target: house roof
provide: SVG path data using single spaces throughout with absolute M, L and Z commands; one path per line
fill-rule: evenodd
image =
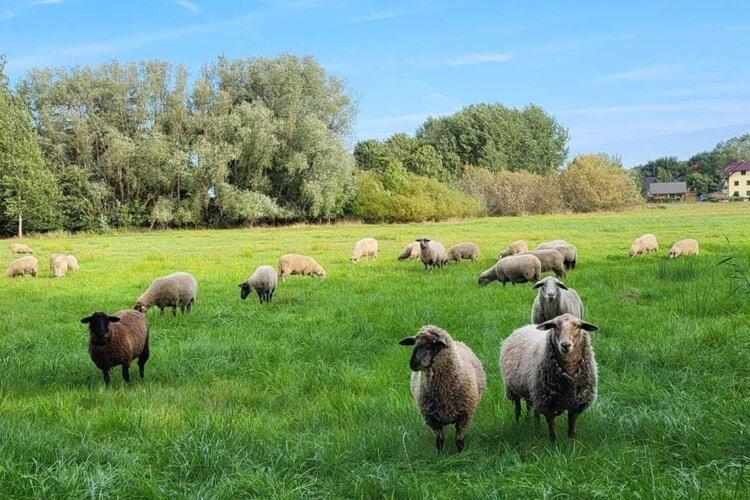
M 746 161 L 744 162 L 739 162 L 730 164 L 724 169 L 723 174 L 724 178 L 728 178 L 732 173 L 740 171 L 750 171 L 750 161 Z
M 667 194 L 682 194 L 687 192 L 686 182 L 656 182 L 650 184 L 648 190 L 650 195 Z

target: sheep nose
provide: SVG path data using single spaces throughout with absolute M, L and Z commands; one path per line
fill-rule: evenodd
M 561 349 L 566 352 L 570 349 L 571 345 L 571 343 L 566 341 L 562 341 L 560 345 L 561 345 Z

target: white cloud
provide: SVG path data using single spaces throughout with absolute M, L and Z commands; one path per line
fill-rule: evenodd
M 191 1 L 187 0 L 171 0 L 171 2 L 186 10 L 190 12 L 195 13 L 199 12 L 200 8 L 197 4 Z
M 504 53 L 476 53 L 474 54 L 469 54 L 460 56 L 453 58 L 449 58 L 444 61 L 446 66 L 455 67 L 483 64 L 504 63 L 511 60 L 511 55 Z
M 32 4 L 37 5 L 52 5 L 62 3 L 66 0 L 37 0 Z
M 347 21 L 354 23 L 363 23 L 374 22 L 398 18 L 408 15 L 411 12 L 404 10 L 388 10 L 384 11 L 374 12 L 364 14 L 348 16 Z
M 594 82 L 619 81 L 650 80 L 654 80 L 667 78 L 675 76 L 679 72 L 679 68 L 675 66 L 654 65 L 656 66 L 647 66 L 636 68 L 598 77 L 591 80 Z
M 12 11 L 8 10 L 3 10 L 1 11 L 0 12 L 0 21 L 6 21 L 11 19 L 14 17 L 14 13 Z

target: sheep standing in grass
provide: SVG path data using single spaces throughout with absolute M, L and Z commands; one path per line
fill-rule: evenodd
M 66 255 L 56 254 L 52 254 L 50 257 L 50 268 L 52 272 L 54 277 L 62 277 L 66 275 L 69 266 L 69 262 Z
M 277 273 L 271 266 L 263 265 L 257 268 L 250 278 L 238 286 L 241 288 L 241 299 L 244 300 L 254 289 L 257 294 L 261 303 L 270 303 L 277 286 Z
M 532 255 L 538 258 L 541 264 L 541 271 L 546 272 L 551 271 L 558 277 L 563 277 L 566 275 L 564 263 L 564 258 L 562 254 L 556 250 L 550 249 L 544 249 L 540 250 L 536 250 L 519 255 Z
M 454 245 L 448 250 L 448 261 L 457 262 L 463 259 L 468 259 L 474 261 L 479 258 L 479 248 L 477 244 L 472 242 L 467 242 Z
M 24 244 L 20 244 L 16 243 L 11 245 L 11 252 L 14 254 L 32 254 L 34 253 L 32 249 L 26 245 Z
M 415 241 L 405 247 L 399 256 L 397 260 L 417 259 L 420 255 L 420 247 L 419 242 Z
M 629 256 L 632 257 L 635 255 L 639 255 L 654 252 L 658 252 L 658 243 L 655 235 L 651 234 L 645 234 L 634 240 L 634 241 L 629 250 Z
M 410 361 L 412 395 L 426 423 L 435 433 L 437 451 L 441 451 L 444 444 L 444 426 L 455 425 L 456 431 L 455 440 L 457 451 L 462 451 L 464 447 L 464 433 L 470 424 L 486 388 L 486 376 L 481 362 L 467 346 L 461 342 L 453 340 L 447 332 L 433 325 L 429 325 L 421 328 L 416 336 L 402 339 L 399 344 L 414 347 Z
M 564 263 L 564 267 L 566 270 L 571 269 L 575 269 L 577 263 L 578 257 L 577 248 L 570 244 L 560 244 L 551 248 L 557 251 L 563 255 Z
M 442 268 L 448 261 L 448 256 L 444 246 L 441 243 L 425 238 L 414 240 L 419 242 L 420 250 L 420 258 L 424 265 L 425 269 L 438 267 Z
M 173 312 L 173 316 L 176 316 L 178 306 L 183 314 L 190 313 L 193 304 L 196 298 L 198 285 L 194 277 L 188 273 L 182 272 L 178 272 L 166 276 L 155 279 L 149 287 L 138 299 L 133 308 L 140 312 L 144 312 L 153 306 L 157 306 L 163 314 L 165 307 L 171 307 Z
M 372 257 L 377 260 L 379 248 L 377 240 L 373 238 L 365 238 L 355 243 L 352 256 L 350 260 L 354 262 L 365 257 Z
M 79 266 L 77 258 L 73 255 L 66 255 L 66 257 L 68 261 L 68 268 L 73 271 L 77 271 L 79 270 Z
M 147 323 L 143 313 L 133 310 L 122 310 L 111 316 L 103 312 L 96 312 L 90 316 L 81 319 L 81 323 L 89 325 L 89 343 L 88 348 L 90 356 L 95 365 L 102 371 L 105 385 L 110 385 L 110 369 L 117 366 L 122 366 L 122 375 L 125 382 L 130 383 L 129 368 L 132 360 L 137 359 L 141 380 L 145 374 L 145 365 L 149 357 L 149 333 Z
M 584 309 L 580 298 L 576 291 L 567 287 L 564 283 L 551 276 L 548 276 L 534 285 L 534 289 L 538 289 L 538 293 L 534 301 L 532 308 L 531 320 L 533 324 L 540 324 L 563 314 L 568 313 L 581 319 L 584 319 Z
M 10 263 L 6 271 L 6 276 L 10 277 L 21 276 L 28 274 L 34 277 L 36 277 L 38 270 L 38 261 L 36 257 L 30 256 L 26 256 L 15 260 Z
M 324 277 L 326 276 L 326 272 L 319 263 L 312 258 L 301 254 L 286 254 L 279 258 L 278 264 L 279 268 L 279 274 L 282 280 L 291 275 L 297 274 L 306 276 L 313 275 Z
M 518 283 L 535 282 L 539 280 L 541 276 L 541 263 L 538 258 L 530 254 L 522 254 L 506 257 L 501 259 L 491 268 L 483 272 L 478 279 L 478 285 L 484 286 L 493 281 L 500 281 L 504 287 L 507 282 L 514 284 Z
M 528 252 L 528 246 L 525 240 L 517 240 L 511 244 L 498 255 L 498 259 L 505 257 L 522 253 Z
M 534 250 L 541 250 L 552 249 L 557 246 L 561 245 L 568 244 L 565 240 L 559 239 L 557 240 L 553 240 L 539 244 Z
M 668 257 L 670 259 L 678 258 L 684 256 L 699 255 L 699 245 L 696 239 L 685 239 L 677 242 L 672 246 L 669 252 Z
M 507 398 L 515 404 L 515 419 L 517 424 L 521 411 L 521 398 L 534 410 L 535 416 L 544 415 L 547 422 L 550 439 L 554 441 L 556 437 L 554 419 L 564 411 L 568 411 L 568 438 L 574 438 L 576 433 L 576 422 L 578 415 L 597 400 L 597 367 L 588 332 L 597 331 L 598 327 L 567 313 L 538 325 L 527 325 L 515 331 L 502 343 L 500 355 L 500 367 L 505 384 Z

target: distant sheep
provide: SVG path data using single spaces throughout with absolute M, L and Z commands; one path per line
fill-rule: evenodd
M 50 257 L 50 268 L 52 272 L 54 277 L 62 277 L 66 275 L 69 266 L 69 262 L 66 255 L 56 254 L 52 254 Z
M 529 254 L 522 254 L 506 257 L 501 259 L 491 268 L 482 273 L 478 279 L 478 285 L 484 286 L 493 281 L 500 281 L 504 287 L 507 282 L 513 284 L 539 281 L 541 274 L 541 263 L 536 256 Z
M 282 280 L 291 275 L 297 274 L 306 276 L 313 275 L 324 277 L 326 276 L 326 272 L 320 264 L 311 257 L 299 254 L 285 254 L 279 258 L 278 264 L 279 268 L 279 275 Z
M 563 314 L 568 313 L 582 319 L 584 318 L 584 310 L 583 305 L 579 296 L 575 290 L 569 288 L 562 282 L 553 277 L 549 276 L 533 285 L 538 292 L 532 307 L 531 320 L 533 324 L 539 324 L 552 319 Z
M 699 245 L 697 240 L 693 239 L 685 239 L 677 242 L 673 245 L 669 252 L 668 257 L 670 259 L 678 258 L 684 256 L 699 255 Z
M 426 238 L 416 240 L 420 246 L 420 259 L 424 265 L 425 269 L 438 267 L 441 268 L 448 262 L 448 256 L 444 246 L 440 243 Z
M 541 271 L 546 272 L 551 271 L 558 277 L 563 277 L 566 275 L 563 255 L 559 251 L 551 249 L 543 249 L 541 250 L 536 250 L 518 255 L 532 255 L 538 258 L 541 263 Z
M 559 252 L 563 255 L 564 262 L 564 266 L 566 270 L 571 269 L 575 269 L 578 259 L 578 253 L 576 247 L 570 244 L 561 244 L 551 248 Z
M 448 261 L 457 262 L 463 259 L 468 259 L 474 261 L 479 258 L 479 248 L 477 244 L 472 242 L 467 242 L 454 245 L 448 250 Z
M 654 234 L 644 234 L 635 240 L 628 251 L 630 257 L 653 252 L 658 252 L 658 243 Z
M 147 323 L 143 313 L 133 310 L 122 310 L 111 316 L 103 312 L 96 312 L 90 316 L 81 319 L 81 323 L 89 325 L 89 341 L 88 348 L 90 356 L 95 365 L 103 372 L 104 383 L 107 387 L 110 383 L 110 369 L 117 366 L 122 366 L 122 375 L 125 382 L 130 383 L 129 368 L 132 360 L 137 359 L 141 380 L 145 374 L 145 365 L 149 357 L 149 333 Z
M 32 249 L 26 245 L 24 244 L 20 244 L 16 243 L 11 245 L 11 252 L 14 254 L 32 254 L 34 253 Z
M 416 337 L 408 337 L 400 341 L 401 345 L 414 346 L 410 362 L 412 395 L 426 423 L 435 433 L 437 452 L 441 451 L 444 444 L 444 426 L 455 425 L 456 431 L 455 440 L 457 451 L 462 451 L 464 447 L 464 433 L 469 426 L 486 389 L 486 375 L 481 362 L 471 350 L 461 342 L 453 340 L 446 331 L 432 325 L 421 327 Z
M 354 262 L 365 257 L 370 257 L 377 259 L 379 248 L 377 240 L 373 238 L 365 238 L 355 243 L 352 256 L 350 260 Z
M 567 241 L 560 239 L 556 240 L 554 240 L 542 243 L 537 246 L 534 250 L 540 250 L 551 249 L 557 246 L 561 245 L 568 244 Z
M 554 441 L 556 437 L 554 419 L 564 411 L 568 411 L 568 438 L 574 438 L 576 433 L 576 422 L 578 415 L 596 401 L 598 383 L 597 366 L 588 333 L 596 331 L 599 327 L 568 314 L 564 314 L 541 324 L 525 326 L 515 331 L 502 343 L 500 355 L 500 368 L 505 383 L 506 395 L 514 404 L 516 424 L 521 414 L 521 398 L 534 410 L 535 416 L 544 415 L 547 422 L 550 439 Z
M 78 261 L 76 256 L 72 255 L 67 255 L 68 265 L 69 270 L 77 271 L 80 269 Z
M 417 259 L 420 255 L 420 246 L 419 242 L 415 241 L 407 245 L 401 253 L 398 258 L 398 260 Z
M 34 277 L 36 277 L 38 270 L 38 261 L 36 257 L 30 256 L 26 256 L 15 260 L 10 263 L 6 271 L 6 276 L 10 277 L 21 276 L 28 274 Z
M 266 265 L 262 265 L 257 268 L 250 278 L 238 286 L 241 290 L 241 299 L 245 300 L 250 293 L 254 290 L 257 294 L 261 303 L 270 303 L 277 286 L 277 273 L 273 267 Z
M 178 306 L 183 314 L 190 313 L 196 298 L 198 286 L 194 277 L 188 273 L 182 272 L 178 272 L 155 279 L 149 287 L 138 299 L 133 308 L 140 312 L 144 312 L 154 306 L 158 307 L 163 314 L 165 307 L 171 307 L 173 312 L 173 316 L 176 316 Z
M 505 257 L 522 253 L 528 252 L 528 246 L 525 240 L 517 240 L 511 244 L 498 255 L 498 259 Z

